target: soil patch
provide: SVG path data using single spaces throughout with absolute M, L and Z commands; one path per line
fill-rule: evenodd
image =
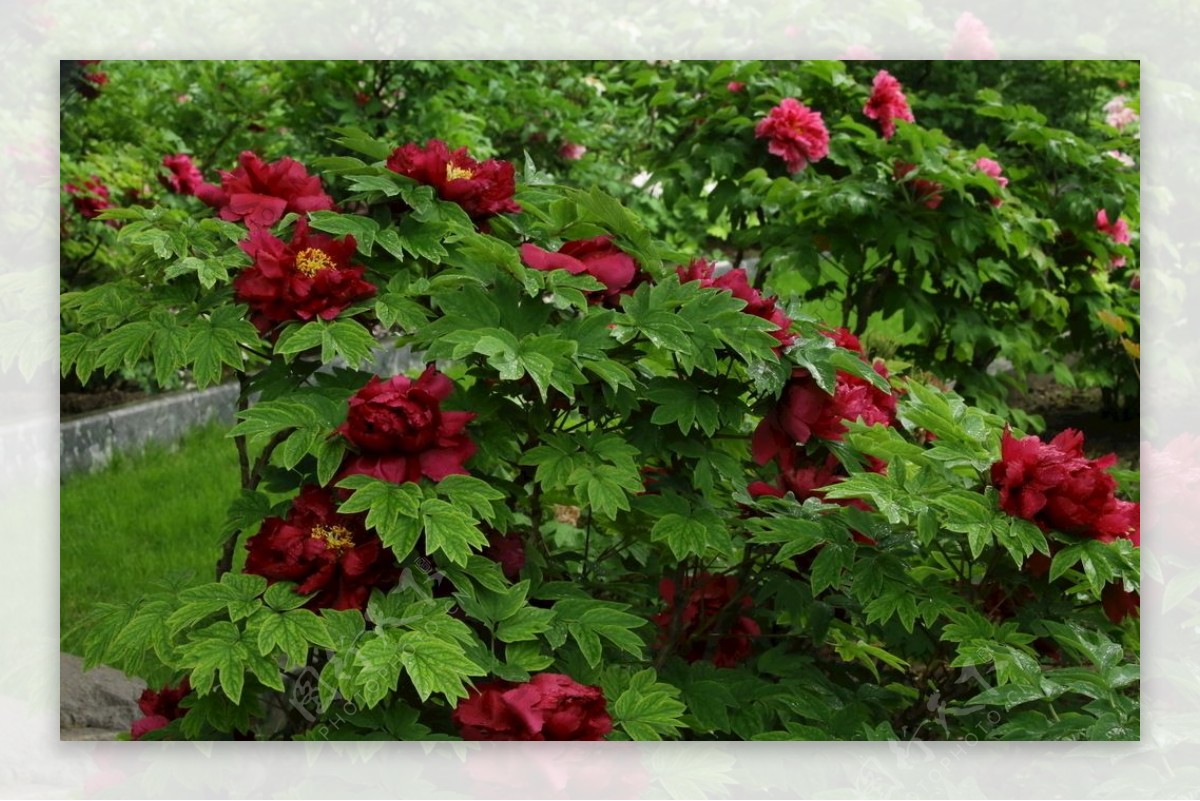
M 1138 469 L 1140 464 L 1140 419 L 1136 408 L 1123 419 L 1104 414 L 1100 388 L 1074 389 L 1051 382 L 1045 383 L 1032 384 L 1027 395 L 1014 404 L 1033 414 L 1042 415 L 1046 424 L 1043 440 L 1070 428 L 1078 429 L 1085 435 L 1084 450 L 1089 457 L 1094 458 L 1116 452 L 1121 468 Z

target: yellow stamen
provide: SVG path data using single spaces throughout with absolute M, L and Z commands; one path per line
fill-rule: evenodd
M 295 263 L 296 270 L 310 277 L 323 270 L 335 267 L 334 263 L 327 253 L 317 248 L 308 248 L 296 254 Z
M 449 162 L 446 167 L 446 180 L 469 179 L 474 177 L 474 173 L 471 169 L 457 166 Z
M 343 526 L 315 526 L 310 532 L 311 538 L 323 540 L 329 548 L 340 553 L 353 547 L 354 543 L 351 533 Z

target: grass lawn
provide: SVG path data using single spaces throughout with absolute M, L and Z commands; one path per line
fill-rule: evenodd
M 65 635 L 96 602 L 134 600 L 149 584 L 175 574 L 187 574 L 189 584 L 212 580 L 219 553 L 218 536 L 229 504 L 239 492 L 237 453 L 225 427 L 210 426 L 195 430 L 176 446 L 152 446 L 138 455 L 117 457 L 103 472 L 70 476 L 61 488 L 60 517 L 60 632 Z M 64 636 L 64 650 L 78 651 L 76 639 Z M 241 565 L 243 554 L 238 553 L 235 568 Z

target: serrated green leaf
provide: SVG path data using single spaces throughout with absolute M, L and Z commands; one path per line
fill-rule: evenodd
M 468 695 L 462 681 L 471 676 L 483 675 L 483 671 L 466 656 L 461 646 L 454 642 L 448 642 L 420 631 L 411 631 L 400 636 L 397 641 L 400 659 L 421 700 L 425 701 L 434 693 L 441 694 L 451 703 Z

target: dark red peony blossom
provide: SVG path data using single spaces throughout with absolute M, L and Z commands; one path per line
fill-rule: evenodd
M 392 554 L 375 535 L 364 529 L 365 514 L 345 515 L 338 512 L 335 499 L 331 490 L 306 484 L 294 500 L 286 518 L 270 517 L 263 521 L 258 533 L 246 542 L 248 552 L 244 572 L 262 576 L 271 582 L 284 581 L 297 582 L 297 594 L 317 593 L 306 605 L 310 609 L 365 609 L 372 588 L 389 589 L 398 582 L 400 574 Z
M 944 199 L 941 193 L 944 187 L 941 183 L 920 178 L 910 180 L 914 199 L 931 209 L 936 209 Z M 901 181 L 917 167 L 913 163 L 895 162 L 893 174 L 895 180 Z
M 187 195 L 195 195 L 199 187 L 205 184 L 203 176 L 187 154 L 175 154 L 163 156 L 162 164 L 170 171 L 170 175 L 161 175 L 160 179 L 164 186 L 174 193 Z
M 221 171 L 221 186 L 203 183 L 196 187 L 195 195 L 206 204 L 218 210 L 220 218 L 228 221 L 242 222 L 251 228 L 272 226 L 290 211 L 299 214 L 321 210 L 333 210 L 333 199 L 325 193 L 318 177 L 309 175 L 304 165 L 288 157 L 267 164 L 252 151 L 243 151 L 239 157 L 239 167 L 232 171 Z
M 1101 602 L 1106 615 L 1114 624 L 1119 624 L 1125 617 L 1131 616 L 1137 619 L 1140 615 L 1140 597 L 1137 591 L 1128 591 L 1119 583 L 1107 583 L 1102 591 Z
M 885 70 L 879 70 L 873 80 L 873 88 L 872 93 L 862 112 L 866 117 L 879 122 L 884 139 L 889 139 L 895 134 L 896 128 L 895 120 L 899 119 L 910 123 L 914 122 L 914 117 L 898 80 Z
M 233 281 L 236 299 L 250 307 L 252 323 L 264 334 L 282 323 L 298 320 L 332 319 L 353 303 L 374 296 L 377 287 L 363 279 L 364 267 L 350 264 L 356 250 L 356 240 L 350 235 L 338 241 L 326 235 L 310 233 L 307 218 L 297 218 L 290 243 L 277 238 L 264 228 L 251 228 L 249 237 L 240 243 L 241 248 L 254 260 L 253 264 L 241 271 Z
M 97 175 L 93 175 L 80 187 L 71 183 L 64 184 L 64 190 L 71 195 L 72 204 L 78 213 L 86 219 L 94 219 L 103 210 L 117 207 L 110 201 L 110 190 Z M 117 221 L 106 221 L 111 225 Z
M 482 555 L 498 563 L 505 577 L 514 582 L 518 580 L 520 572 L 524 567 L 526 560 L 524 546 L 519 534 L 513 532 L 506 535 L 494 531 L 488 534 L 488 545 L 482 550 Z
M 441 410 L 441 402 L 453 392 L 453 382 L 430 365 L 416 381 L 400 374 L 386 380 L 374 377 L 350 399 L 347 421 L 337 429 L 358 452 L 347 459 L 340 475 L 364 474 L 396 483 L 419 481 L 422 475 L 437 482 L 451 474 L 468 474 L 463 463 L 474 454 L 476 447 L 465 432 L 465 427 L 476 416 L 473 412 Z
M 719 276 L 714 276 L 714 266 L 701 259 L 693 262 L 687 267 L 676 267 L 681 282 L 699 281 L 702 286 L 729 291 L 734 297 L 746 302 L 745 312 L 769 321 L 777 325 L 777 330 L 770 332 L 779 342 L 778 349 L 792 345 L 796 336 L 790 333 L 791 321 L 779 306 L 776 298 L 764 296 L 750 285 L 745 270 L 741 268 L 731 269 Z
M 1083 455 L 1083 434 L 1073 429 L 1066 429 L 1047 444 L 1034 435 L 1016 439 L 1007 428 L 1001 439 L 1001 459 L 991 467 L 992 482 L 998 488 L 1001 508 L 1009 514 L 1031 521 L 1044 530 L 1052 529 L 1069 534 L 1077 534 L 1108 542 L 1122 537 L 1140 545 L 1139 504 L 1115 498 L 1116 482 L 1107 469 L 1117 461 L 1114 453 L 1093 461 Z
M 612 729 L 612 721 L 606 707 L 606 699 L 599 687 L 581 685 L 566 675 L 542 673 L 521 684 L 500 680 L 482 683 L 472 690 L 467 698 L 459 702 L 451 717 L 465 740 L 508 741 L 601 741 Z
M 861 498 L 826 498 L 825 493 L 828 488 L 844 480 L 847 476 L 841 463 L 834 454 L 828 454 L 824 463 L 802 461 L 800 452 L 794 448 L 779 454 L 780 472 L 775 485 L 760 481 L 752 482 L 747 488 L 748 493 L 754 498 L 766 496 L 783 498 L 790 491 L 800 503 L 810 498 L 816 498 L 825 502 L 845 507 L 852 507 L 869 512 L 875 510 Z M 871 545 L 876 545 L 875 539 L 854 530 L 851 535 L 858 542 Z M 872 458 L 869 469 L 873 472 L 886 473 L 886 463 Z
M 143 716 L 132 723 L 131 734 L 132 740 L 138 740 L 147 733 L 165 727 L 172 721 L 183 717 L 187 710 L 180 707 L 180 701 L 191 692 L 189 680 L 186 676 L 178 687 L 165 686 L 156 692 L 148 688 L 143 691 L 138 701 L 138 706 Z
M 610 236 L 599 236 L 595 238 L 565 242 L 557 252 L 550 252 L 529 243 L 521 245 L 520 251 L 523 262 L 531 268 L 544 271 L 564 269 L 573 274 L 587 274 L 605 285 L 605 289 L 591 293 L 590 300 L 615 308 L 620 295 L 629 293 L 648 278 L 634 258 L 618 248 Z
M 419 183 L 432 186 L 440 198 L 459 204 L 476 223 L 499 214 L 521 212 L 521 207 L 515 201 L 515 172 L 512 163 L 491 159 L 479 163 L 468 155 L 466 147 L 451 151 L 445 142 L 431 138 L 423 148 L 412 142 L 396 149 L 387 160 L 386 165 L 390 170 L 413 179 Z
M 730 618 L 722 631 L 715 628 L 722 623 L 721 612 L 732 603 L 742 610 L 749 609 L 753 603 L 748 594 L 735 601 L 738 595 L 738 581 L 734 576 L 700 573 L 692 577 L 685 578 L 682 590 L 688 596 L 679 614 L 678 628 L 675 634 L 675 641 L 683 644 L 680 653 L 689 663 L 709 658 L 716 667 L 732 667 L 752 656 L 753 639 L 761 635 L 761 629 L 753 619 L 743 614 Z M 660 595 L 667 609 L 651 619 L 661 630 L 659 647 L 664 647 L 672 631 L 679 591 L 672 579 L 664 577 L 659 584 Z
M 846 421 L 860 420 L 868 425 L 880 424 L 892 426 L 896 418 L 896 397 L 891 393 L 880 390 L 866 380 L 841 371 L 837 373 L 835 389 L 832 395 L 823 391 L 806 369 L 797 368 L 786 386 L 777 405 L 760 422 L 752 437 L 752 453 L 758 465 L 791 453 L 794 446 L 803 444 L 813 437 L 824 440 L 841 441 L 847 430 Z M 881 361 L 874 363 L 874 370 L 886 379 L 888 372 Z
M 773 108 L 766 117 L 758 122 L 755 129 L 755 138 L 769 138 L 768 152 L 783 158 L 790 173 L 795 173 L 804 169 L 808 163 L 820 160 L 828 154 L 830 137 L 819 112 L 814 111 L 793 98 L 784 98 L 779 105 Z

